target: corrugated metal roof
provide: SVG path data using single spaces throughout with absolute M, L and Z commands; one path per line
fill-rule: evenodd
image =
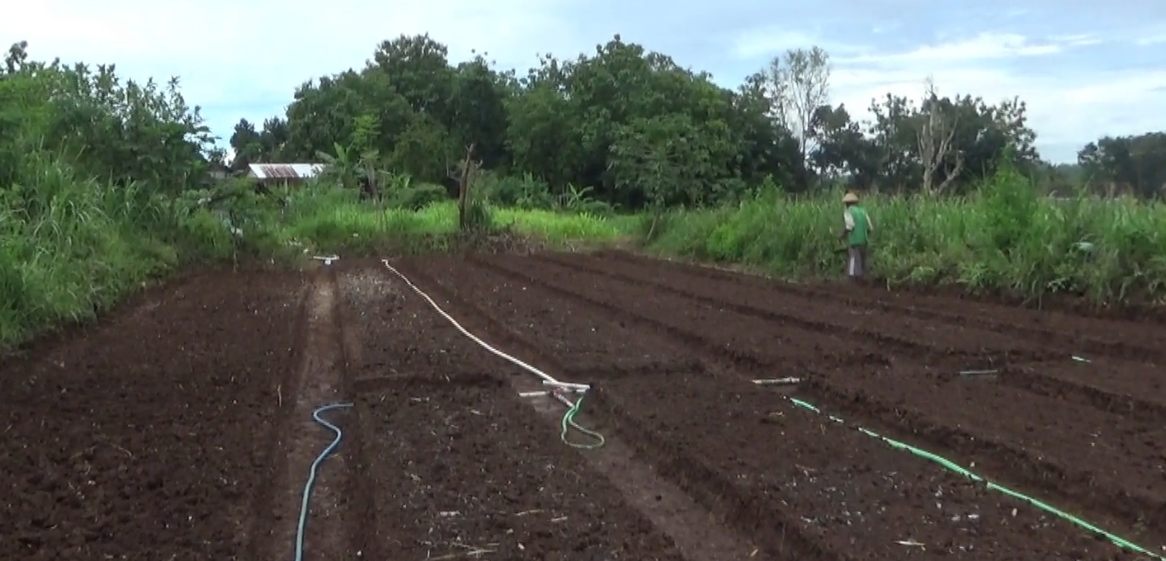
M 320 173 L 324 167 L 324 164 L 301 163 L 292 163 L 290 164 L 250 164 L 249 167 L 251 176 L 261 179 L 304 179 L 314 177 Z

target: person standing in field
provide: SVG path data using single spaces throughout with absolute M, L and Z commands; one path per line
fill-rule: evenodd
M 875 229 L 867 211 L 859 203 L 859 197 L 853 192 L 847 192 L 842 199 L 845 206 L 844 215 L 844 230 L 840 236 L 847 244 L 847 274 L 851 279 L 858 280 L 863 279 L 867 266 L 867 252 L 868 238 Z

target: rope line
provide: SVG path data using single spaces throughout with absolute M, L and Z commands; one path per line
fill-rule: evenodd
M 445 311 L 429 296 L 413 283 L 402 273 L 390 265 L 386 258 L 381 261 L 387 269 L 396 275 L 416 293 L 429 303 L 431 307 L 464 335 L 488 351 L 543 379 L 543 383 L 560 388 L 568 388 L 583 391 L 579 399 L 574 403 L 561 392 L 552 392 L 554 396 L 568 406 L 568 410 L 562 420 L 563 431 L 560 436 L 562 441 L 569 446 L 586 449 L 592 449 L 602 447 L 606 441 L 599 433 L 582 427 L 574 421 L 574 416 L 578 413 L 580 404 L 590 386 L 583 384 L 561 382 L 542 371 L 518 359 L 495 348 L 470 332 Z M 568 428 L 573 428 L 597 440 L 598 444 L 581 444 L 572 442 L 567 438 Z

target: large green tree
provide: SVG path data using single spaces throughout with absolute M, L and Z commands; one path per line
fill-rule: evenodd
M 119 79 L 114 65 L 63 65 L 58 60 L 47 63 L 32 61 L 27 52 L 27 43 L 21 42 L 11 46 L 0 74 L 0 186 L 11 185 L 21 174 L 21 168 L 34 154 L 45 153 L 66 159 L 82 176 L 109 179 L 120 185 L 139 183 L 174 193 L 200 185 L 213 161 L 223 156 L 213 146 L 213 140 L 197 108 L 189 106 L 179 91 L 179 82 L 176 77 L 164 84 Z
M 367 164 L 405 173 L 420 181 L 449 184 L 469 146 L 482 167 L 510 177 L 525 177 L 523 185 L 542 184 L 548 201 L 583 188 L 607 204 L 633 209 L 651 205 L 702 205 L 734 200 L 750 187 L 775 183 L 794 192 L 842 183 L 859 188 L 937 193 L 965 191 L 1009 158 L 1023 169 L 1038 169 L 1034 133 L 1027 124 L 1024 103 L 1014 99 L 992 104 L 970 94 L 940 95 L 931 87 L 916 100 L 891 95 L 872 102 L 870 122 L 856 121 L 849 109 L 829 103 L 831 65 L 828 53 L 817 47 L 789 50 L 731 90 L 720 87 L 707 75 L 678 66 L 670 57 L 616 37 L 570 60 L 542 54 L 535 66 L 523 73 L 496 70 L 483 53 L 456 65 L 449 61 L 446 47 L 427 35 L 397 37 L 378 46 L 366 67 L 310 81 L 298 89 L 284 116 L 260 132 L 250 123 L 240 122 L 232 143 L 240 159 L 303 160 L 339 151 L 371 157 Z
M 1100 192 L 1105 194 L 1126 193 L 1148 198 L 1158 198 L 1166 195 L 1166 132 L 1152 132 L 1134 136 L 1104 137 L 1088 144 L 1078 153 L 1078 161 L 1085 178 Z

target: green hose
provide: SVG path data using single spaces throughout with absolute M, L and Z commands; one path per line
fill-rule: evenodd
M 938 464 L 947 469 L 977 482 L 985 482 L 988 488 L 1029 504 L 1041 510 L 1061 518 L 1088 531 L 1104 537 L 1119 547 L 1157 559 L 1166 561 L 1166 558 L 1115 534 L 1104 530 L 1076 516 L 1058 509 L 1046 503 L 988 480 L 959 465 L 952 461 L 933 453 L 887 437 L 861 427 L 856 427 L 859 432 L 880 440 L 896 449 L 903 450 Z M 788 401 L 799 407 L 825 415 L 819 408 L 803 400 L 786 397 Z M 826 415 L 832 420 L 842 424 L 843 420 L 832 415 Z
M 585 428 L 575 423 L 574 418 L 579 411 L 586 393 L 583 393 L 564 415 L 561 422 L 561 440 L 566 444 L 573 447 L 581 449 L 598 449 L 605 445 L 605 438 L 597 432 Z M 596 443 L 581 443 L 573 442 L 568 439 L 568 433 L 571 428 L 594 439 Z

